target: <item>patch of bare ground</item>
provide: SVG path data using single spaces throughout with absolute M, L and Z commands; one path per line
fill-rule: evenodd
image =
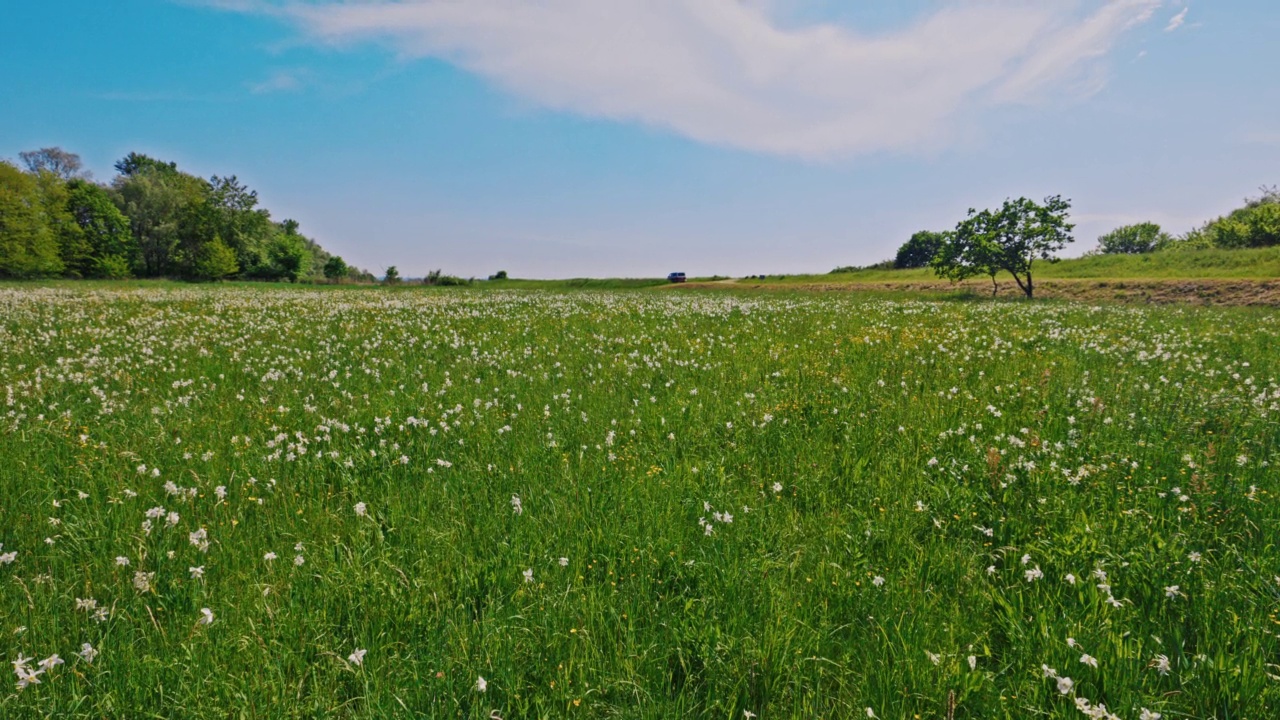
M 1280 307 L 1280 279 L 1045 279 L 1036 281 L 1036 297 L 1089 302 L 1109 302 L 1151 304 L 1188 304 L 1203 305 Z M 689 289 L 721 289 L 779 291 L 817 291 L 908 294 L 935 296 L 962 293 L 980 297 L 993 297 L 992 284 L 987 282 L 971 281 L 959 283 L 940 281 L 915 281 L 851 283 L 831 282 L 775 283 L 752 281 L 694 283 L 670 287 Z M 994 297 L 1008 299 L 1021 297 L 1021 292 L 1014 282 L 997 283 Z

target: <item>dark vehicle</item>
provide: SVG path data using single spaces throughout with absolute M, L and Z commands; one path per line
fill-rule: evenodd
M 682 272 L 672 272 L 667 277 L 667 281 L 671 283 L 682 283 L 686 282 L 686 274 Z

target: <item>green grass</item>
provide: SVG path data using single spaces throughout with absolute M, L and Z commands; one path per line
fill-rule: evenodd
M 117 718 L 745 718 L 944 717 L 953 698 L 956 718 L 1080 718 L 1078 698 L 1133 720 L 1146 708 L 1170 718 L 1262 718 L 1280 715 L 1278 608 L 1280 321 L 1275 312 L 1027 303 L 873 301 L 836 295 L 612 292 L 422 292 L 97 284 L 0 288 L 0 656 L 65 659 L 24 689 L 0 690 L 0 717 Z M 1075 683 L 1065 695 L 1041 668 L 1047 665 Z M 86 642 L 99 653 L 91 664 L 76 654 Z
M 1103 255 L 1063 260 L 1057 263 L 1038 262 L 1033 265 L 1035 278 L 1081 279 L 1280 279 L 1280 247 L 1243 250 L 1194 250 L 1162 252 L 1140 255 Z M 864 270 L 852 272 L 805 275 L 769 276 L 765 282 L 776 283 L 937 281 L 937 276 L 929 269 L 911 270 Z

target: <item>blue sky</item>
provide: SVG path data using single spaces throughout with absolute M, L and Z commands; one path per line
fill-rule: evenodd
M 409 276 L 434 268 L 469 277 L 504 269 L 523 277 L 631 276 L 818 272 L 885 259 L 916 229 L 948 229 L 972 206 L 993 206 L 1007 196 L 1062 194 L 1074 200 L 1078 254 L 1114 225 L 1151 219 L 1178 233 L 1227 210 L 1265 184 L 1280 184 L 1280 42 L 1280 7 L 1264 0 L 1217 2 L 1113 0 L 839 2 L 834 0 L 425 0 L 408 2 L 83 0 L 19 1 L 6 6 L 0 56 L 0 158 L 52 144 L 80 153 L 99 179 L 110 179 L 114 160 L 133 150 L 172 160 L 196 175 L 235 174 L 255 188 L 276 218 L 293 217 L 324 246 L 377 273 L 393 263 Z

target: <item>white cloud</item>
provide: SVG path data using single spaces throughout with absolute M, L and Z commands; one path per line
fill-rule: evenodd
M 1183 9 L 1171 18 L 1165 28 L 1165 32 L 1171 32 L 1175 31 L 1184 25 L 1187 15 L 1189 11 L 1189 7 L 1184 7 Z
M 306 3 L 291 1 L 256 6 L 295 22 L 312 40 L 339 45 L 363 41 L 387 43 L 406 58 L 437 57 L 459 65 L 538 105 L 588 116 L 642 122 L 703 142 L 780 155 L 821 158 L 880 151 L 908 151 L 945 144 L 965 111 L 997 105 L 1085 95 L 1102 87 L 1102 62 L 1127 30 L 1150 19 L 1162 0 L 1082 0 L 1042 0 L 1038 2 L 950 0 L 904 28 L 872 36 L 831 24 L 793 28 L 780 26 L 770 9 L 774 2 L 729 0 L 330 0 Z M 214 0 L 226 7 L 246 0 Z

